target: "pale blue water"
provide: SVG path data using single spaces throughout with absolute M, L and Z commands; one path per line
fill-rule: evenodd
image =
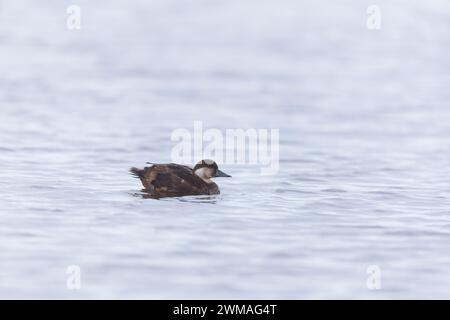
M 450 105 L 450 3 L 446 1 L 376 1 L 382 12 L 381 31 L 369 31 L 366 26 L 366 3 L 359 1 L 236 1 L 94 1 L 0 1 L 0 298 L 411 298 L 450 298 Z M 280 170 L 279 175 L 262 177 L 254 167 L 226 165 L 221 167 L 234 178 L 217 180 L 223 194 L 210 200 L 189 199 L 145 200 L 135 195 L 141 186 L 126 173 L 129 166 L 142 166 L 146 161 L 168 162 L 173 144 L 169 137 L 176 128 L 191 128 L 195 119 L 212 128 L 280 128 Z M 77 3 L 82 9 L 82 30 L 66 30 L 66 6 Z M 66 289 L 66 267 L 77 264 L 82 269 L 81 290 Z M 381 290 L 367 290 L 367 266 L 378 265 L 382 270 Z

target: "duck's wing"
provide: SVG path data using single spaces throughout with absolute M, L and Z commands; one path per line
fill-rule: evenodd
M 205 182 L 197 176 L 193 174 L 192 169 L 186 166 L 175 164 L 159 164 L 144 169 L 145 173 L 142 176 L 141 180 L 146 190 L 161 196 L 174 196 L 191 195 L 204 194 L 205 190 Z

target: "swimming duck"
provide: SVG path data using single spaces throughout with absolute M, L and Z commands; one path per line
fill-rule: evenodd
M 219 170 L 217 164 L 212 160 L 202 160 L 196 164 L 193 168 L 183 165 L 173 163 L 167 164 L 153 164 L 149 167 L 143 169 L 131 168 L 130 171 L 135 177 L 140 179 L 145 189 L 144 191 L 148 193 L 153 197 L 157 198 L 166 197 L 176 197 L 194 195 L 212 195 L 220 193 L 219 186 L 210 179 L 214 177 L 231 177 L 231 176 Z

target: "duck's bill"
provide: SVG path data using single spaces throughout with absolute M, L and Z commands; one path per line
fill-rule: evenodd
M 215 173 L 215 177 L 231 177 L 231 176 L 227 174 L 220 170 L 217 170 L 216 175 Z

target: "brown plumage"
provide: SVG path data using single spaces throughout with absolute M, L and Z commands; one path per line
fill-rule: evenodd
M 154 198 L 186 196 L 193 195 L 212 195 L 221 193 L 218 186 L 210 179 L 214 177 L 230 177 L 228 175 L 219 170 L 217 165 L 214 161 L 208 160 L 201 160 L 193 169 L 187 166 L 172 163 L 168 164 L 154 164 L 143 169 L 131 168 L 130 171 L 134 176 L 140 179 L 144 187 L 144 191 L 148 193 Z

